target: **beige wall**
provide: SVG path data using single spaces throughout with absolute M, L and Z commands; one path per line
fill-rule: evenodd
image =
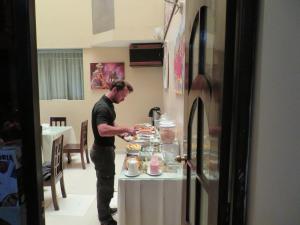
M 156 106 L 163 107 L 162 94 L 162 67 L 129 67 L 129 48 L 94 48 L 90 49 L 84 49 L 83 57 L 84 71 L 84 90 L 85 100 L 79 101 L 58 100 L 40 101 L 40 115 L 42 123 L 49 123 L 49 116 L 66 116 L 69 124 L 74 126 L 76 135 L 78 140 L 80 133 L 80 122 L 87 119 L 89 120 L 89 145 L 92 145 L 93 138 L 90 124 L 91 118 L 91 110 L 94 104 L 106 91 L 99 90 L 95 91 L 90 89 L 89 74 L 89 63 L 102 62 L 125 62 L 125 78 L 134 86 L 134 92 L 129 95 L 126 100 L 115 107 L 117 115 L 116 122 L 121 125 L 131 125 L 149 121 L 148 112 L 151 107 Z M 118 148 L 125 148 L 126 143 L 118 138 L 116 143 Z
M 85 1 L 79 0 L 35 0 L 36 8 L 36 15 L 37 47 L 40 48 L 86 48 L 91 46 L 90 42 L 92 31 L 91 2 L 86 0 Z
M 126 41 L 126 43 L 137 41 L 156 41 L 154 34 L 154 28 L 163 26 L 163 1 L 159 0 L 136 0 L 114 1 L 115 21 L 115 29 L 94 35 L 92 33 L 92 4 L 90 0 L 36 0 L 37 43 L 39 48 L 86 48 L 98 46 L 108 46 L 111 41 L 118 43 L 120 41 Z
M 80 133 L 80 122 L 86 119 L 90 120 L 90 114 L 93 105 L 105 91 L 92 91 L 89 86 L 89 63 L 96 62 L 125 62 L 125 72 L 126 80 L 133 84 L 135 91 L 128 98 L 125 103 L 122 103 L 116 107 L 118 123 L 131 125 L 137 123 L 146 122 L 150 119 L 147 117 L 149 109 L 154 106 L 158 106 L 162 108 L 163 104 L 162 95 L 162 67 L 145 67 L 135 68 L 129 67 L 129 51 L 128 47 L 122 48 L 91 48 L 91 46 L 104 42 L 115 40 L 138 40 L 153 39 L 153 29 L 157 26 L 161 26 L 163 19 L 163 3 L 159 0 L 148 1 L 142 0 L 115 1 L 116 21 L 117 30 L 105 32 L 100 35 L 92 35 L 92 18 L 91 1 L 71 0 L 36 0 L 36 6 L 37 38 L 37 45 L 39 49 L 44 48 L 50 49 L 55 48 L 84 48 L 83 58 L 84 68 L 84 86 L 85 100 L 79 101 L 58 100 L 40 101 L 40 112 L 41 122 L 45 123 L 49 122 L 49 116 L 66 116 L 70 125 L 74 126 L 77 138 L 78 140 Z M 92 145 L 92 136 L 91 129 L 89 129 L 89 145 Z M 124 143 L 117 141 L 120 147 L 124 147 Z
M 114 1 L 115 11 L 115 27 L 113 30 L 101 33 L 93 36 L 92 41 L 93 46 L 97 46 L 112 40 L 116 42 L 121 41 L 128 41 L 130 42 L 150 40 L 156 41 L 154 35 L 154 27 L 161 27 L 163 23 L 164 14 L 163 7 L 163 1 L 159 0 L 129 0 L 123 1 L 117 0 Z

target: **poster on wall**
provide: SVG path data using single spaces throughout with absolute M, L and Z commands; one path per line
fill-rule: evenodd
M 108 63 L 106 62 L 104 63 L 101 62 L 97 63 L 90 63 L 90 76 L 91 88 L 92 90 L 99 89 L 109 89 L 109 88 L 113 80 L 119 79 L 124 80 L 125 78 L 125 70 L 124 63 L 122 62 L 112 62 Z
M 184 85 L 184 81 L 185 61 L 185 46 L 184 27 L 184 21 L 182 21 L 176 40 L 174 52 L 174 64 L 175 84 L 175 90 L 176 94 L 181 95 L 183 94 Z
M 163 61 L 164 59 L 163 66 L 163 85 L 164 89 L 168 89 L 169 85 L 169 55 L 167 42 L 165 42 L 164 45 L 164 57 Z

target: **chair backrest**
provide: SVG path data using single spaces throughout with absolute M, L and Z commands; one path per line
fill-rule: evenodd
M 62 135 L 54 140 L 53 141 L 52 149 L 51 168 L 51 177 L 52 177 L 56 180 L 60 178 L 62 176 L 63 168 L 63 135 Z
M 50 126 L 67 126 L 66 117 L 50 117 Z
M 87 140 L 88 124 L 88 120 L 84 121 L 81 124 L 81 128 L 80 143 L 80 147 L 83 151 L 84 150 L 88 148 L 87 144 Z

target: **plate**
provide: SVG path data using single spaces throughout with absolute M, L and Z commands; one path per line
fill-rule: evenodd
M 147 174 L 151 176 L 160 176 L 162 173 L 161 169 L 159 169 L 159 173 L 155 174 L 154 174 L 150 172 L 150 168 L 147 169 Z
M 129 142 L 134 140 L 134 137 L 129 135 L 130 136 L 125 136 L 123 137 L 125 141 Z
M 136 174 L 132 175 L 128 173 L 128 170 L 125 170 L 124 173 L 125 176 L 130 177 L 135 177 L 140 175 L 140 172 L 139 172 Z

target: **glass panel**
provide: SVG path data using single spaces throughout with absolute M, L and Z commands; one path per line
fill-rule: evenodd
M 201 156 L 198 156 L 201 161 L 202 172 L 207 179 L 212 180 L 218 179 L 219 175 L 218 168 L 218 146 L 217 139 L 210 135 L 208 124 L 209 124 L 208 120 L 213 118 L 218 111 L 218 110 L 214 108 L 214 104 L 210 104 L 203 107 L 203 121 L 201 122 L 203 133 L 202 140 L 200 149 L 202 149 Z M 199 66 L 201 75 L 202 73 L 207 78 L 208 84 L 212 80 L 213 70 L 212 72 L 213 64 L 213 57 L 214 41 L 215 23 L 212 11 L 209 7 L 203 6 L 200 10 L 200 59 Z M 209 115 L 205 114 L 209 111 Z
M 188 206 L 189 212 L 188 211 L 189 217 L 189 224 L 191 225 L 195 225 L 195 215 L 196 209 L 195 211 L 196 203 L 196 175 L 195 171 L 191 170 L 192 171 L 189 189 L 189 208 Z
M 218 180 L 219 178 L 219 161 L 218 144 L 218 139 L 219 138 L 210 136 L 210 144 L 211 148 L 210 150 L 208 166 L 209 172 L 209 178 L 212 180 Z
M 202 164 L 201 162 L 202 168 L 202 172 L 207 179 L 209 179 L 209 159 L 210 149 L 211 149 L 209 136 L 208 121 L 207 115 L 204 107 L 203 120 L 203 143 L 202 150 L 203 148 L 202 157 Z
M 193 62 L 192 75 L 192 79 L 193 81 L 198 74 L 199 74 L 199 69 L 198 71 L 199 65 L 199 49 L 200 41 L 199 43 L 200 37 L 200 27 L 198 23 L 196 29 L 195 34 L 192 45 L 192 51 L 193 57 L 192 62 Z
M 208 223 L 208 194 L 204 188 L 202 187 L 201 186 L 201 191 L 200 208 L 200 225 L 207 225 Z
M 215 24 L 215 20 L 211 9 L 205 7 L 205 13 L 206 17 L 205 22 L 206 20 L 205 33 L 206 38 L 205 53 L 205 75 L 210 79 L 212 76 L 213 70 L 212 72 L 213 64 L 213 52 L 214 48 Z
M 197 99 L 194 103 L 192 115 L 191 127 L 191 131 L 190 135 L 191 139 L 191 161 L 196 168 L 197 166 L 197 157 L 198 139 L 198 101 Z
M 206 53 L 206 44 L 207 40 L 206 23 L 206 6 L 204 6 L 200 8 L 200 27 L 199 25 L 200 33 L 200 37 L 199 55 L 199 72 L 201 75 L 205 75 Z

